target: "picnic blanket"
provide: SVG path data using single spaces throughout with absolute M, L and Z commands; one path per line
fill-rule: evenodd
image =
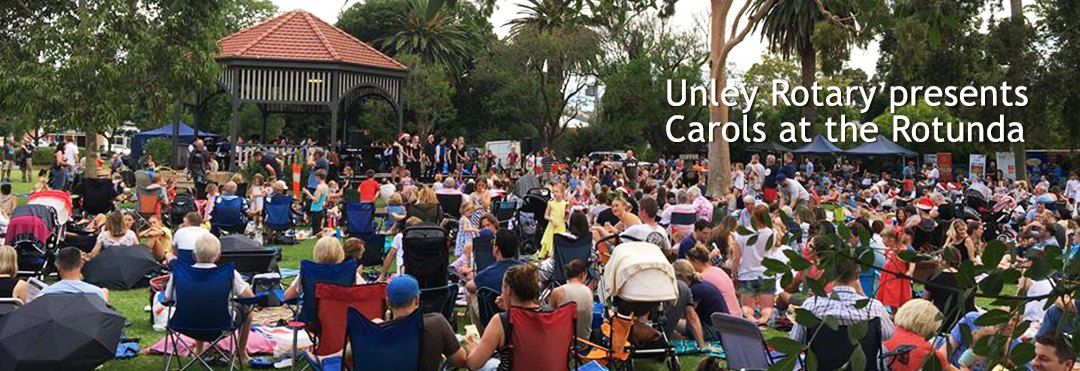
M 722 344 L 718 341 L 714 341 L 708 342 L 710 345 L 720 350 L 719 352 L 711 351 L 706 352 L 698 348 L 696 341 L 692 340 L 670 340 L 675 349 L 675 353 L 678 355 L 697 354 L 702 354 L 716 358 L 725 358 L 725 354 L 722 349 Z
M 255 331 L 251 331 L 248 338 L 247 351 L 250 354 L 273 354 L 275 343 L 260 333 Z M 146 350 L 146 354 L 166 354 L 165 342 L 166 338 L 163 338 Z M 216 347 L 226 353 L 232 353 L 232 346 L 228 341 L 217 342 Z M 186 357 L 188 356 L 187 348 L 183 346 L 177 346 L 175 350 L 179 356 Z M 185 336 L 181 335 L 180 338 L 188 347 L 193 349 L 195 341 Z

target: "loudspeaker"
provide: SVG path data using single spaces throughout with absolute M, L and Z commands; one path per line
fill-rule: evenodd
M 533 153 L 541 150 L 541 142 L 538 138 L 532 137 L 528 137 L 530 138 L 525 138 L 522 142 L 522 150 L 523 154 Z

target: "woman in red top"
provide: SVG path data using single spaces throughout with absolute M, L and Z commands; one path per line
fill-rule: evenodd
M 913 347 L 910 351 L 888 359 L 888 369 L 894 371 L 923 370 L 931 361 L 928 357 L 936 357 L 937 369 L 956 370 L 946 359 L 942 352 L 934 348 L 927 339 L 933 336 L 941 325 L 941 315 L 937 308 L 929 301 L 922 299 L 913 299 L 901 306 L 894 319 L 895 331 L 892 337 L 883 343 L 885 350 L 890 351 L 896 350 L 902 346 Z
M 909 277 L 914 274 L 915 264 L 902 260 L 899 255 L 907 246 L 907 237 L 903 235 L 896 229 L 887 229 L 880 234 L 887 249 L 885 267 L 881 274 L 881 278 L 876 297 L 884 306 L 895 309 L 912 299 L 912 289 Z M 893 273 L 902 273 L 908 276 L 900 276 Z

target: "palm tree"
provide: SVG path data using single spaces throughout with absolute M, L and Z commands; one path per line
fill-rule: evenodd
M 517 34 L 526 30 L 541 32 L 546 32 L 583 26 L 587 20 L 582 13 L 583 5 L 581 0 L 527 0 L 526 4 L 518 4 L 523 9 L 518 13 L 519 17 L 506 23 L 512 26 L 512 33 Z
M 816 51 L 812 38 L 816 24 L 823 18 L 814 0 L 777 0 L 771 9 L 767 12 L 765 17 L 758 25 L 763 39 L 767 39 L 771 50 L 780 54 L 783 58 L 788 59 L 794 53 L 798 55 L 801 63 L 801 85 L 809 89 L 816 80 Z M 812 123 L 816 114 L 815 105 L 807 104 L 802 109 L 802 117 Z
M 410 0 L 407 12 L 400 15 L 397 21 L 398 30 L 376 41 L 391 54 L 414 54 L 420 56 L 426 62 L 438 63 L 458 71 L 473 54 L 473 47 L 469 42 L 468 34 L 454 16 L 451 7 L 445 0 Z

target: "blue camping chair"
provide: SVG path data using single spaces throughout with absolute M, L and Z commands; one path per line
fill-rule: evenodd
M 486 233 L 482 233 L 472 241 L 473 247 L 473 254 L 474 272 L 479 272 L 496 261 L 493 251 L 493 241 L 494 237 L 493 234 Z
M 194 340 L 208 343 L 208 351 L 214 351 L 228 360 L 230 370 L 237 368 L 237 353 L 226 354 L 215 345 L 222 341 L 227 341 L 232 345 L 231 349 L 237 349 L 236 329 L 240 326 L 230 311 L 234 277 L 234 267 L 230 264 L 225 264 L 212 268 L 196 268 L 182 264 L 177 264 L 172 267 L 173 292 L 171 296 L 174 300 L 171 317 L 166 327 L 165 354 L 164 370 L 170 370 L 171 361 L 175 356 L 181 371 L 197 363 L 209 370 L 214 370 L 201 356 L 194 356 L 194 350 L 181 341 L 181 334 Z M 182 345 L 188 353 L 193 355 L 186 363 L 176 354 Z
M 302 290 L 299 300 L 300 310 L 296 319 L 306 324 L 315 323 L 317 314 L 315 304 L 315 288 L 317 283 L 332 283 L 337 285 L 348 286 L 355 284 L 355 276 L 358 263 L 354 260 L 349 260 L 336 264 L 321 264 L 306 260 L 302 260 L 300 266 L 300 274 Z
M 194 250 L 177 249 L 175 254 L 176 258 L 169 262 L 170 268 L 175 264 L 179 264 L 184 265 L 189 267 L 195 264 Z
M 415 370 L 419 368 L 420 343 L 423 324 L 423 316 L 421 311 L 416 311 L 401 320 L 378 324 L 372 322 L 355 309 L 349 307 L 347 318 L 347 329 L 349 344 L 352 350 L 353 360 L 353 370 Z
M 553 241 L 553 253 L 555 265 L 554 270 L 550 276 L 550 280 L 549 284 L 553 287 L 565 284 L 567 280 L 563 267 L 567 264 L 574 260 L 579 260 L 588 268 L 590 265 L 590 258 L 592 251 L 592 245 L 591 236 L 588 235 L 573 239 L 563 234 L 555 234 Z
M 239 197 L 226 198 L 220 196 L 216 199 L 214 207 L 211 213 L 211 232 L 216 236 L 221 236 L 222 232 L 233 233 L 243 233 L 247 223 L 246 218 L 244 214 L 243 199 Z
M 295 199 L 291 196 L 280 196 L 278 197 L 268 197 L 265 203 L 265 218 L 264 223 L 269 230 L 279 232 L 283 232 L 289 230 L 295 225 L 295 221 L 292 216 L 292 205 Z
M 375 204 L 371 202 L 346 202 L 344 213 L 346 235 L 359 238 L 364 241 L 367 247 L 365 250 L 360 263 L 364 266 L 381 266 L 383 262 L 383 258 L 385 241 L 385 236 L 379 233 L 376 229 L 374 224 L 375 216 Z
M 375 204 L 371 202 L 345 202 L 344 215 L 346 222 L 346 234 L 350 236 L 361 236 L 375 233 L 374 219 L 375 215 Z
M 298 278 L 301 278 L 302 291 L 298 299 L 295 299 L 288 304 L 299 304 L 300 309 L 296 316 L 296 321 L 289 324 L 293 331 L 293 345 L 292 352 L 295 362 L 298 351 L 298 332 L 303 329 L 312 340 L 317 342 L 320 333 L 316 303 L 316 286 L 320 283 L 328 283 L 343 286 L 351 286 L 355 284 L 355 276 L 358 265 L 356 260 L 349 260 L 336 264 L 321 264 L 306 260 L 302 260 L 300 266 L 300 273 Z

